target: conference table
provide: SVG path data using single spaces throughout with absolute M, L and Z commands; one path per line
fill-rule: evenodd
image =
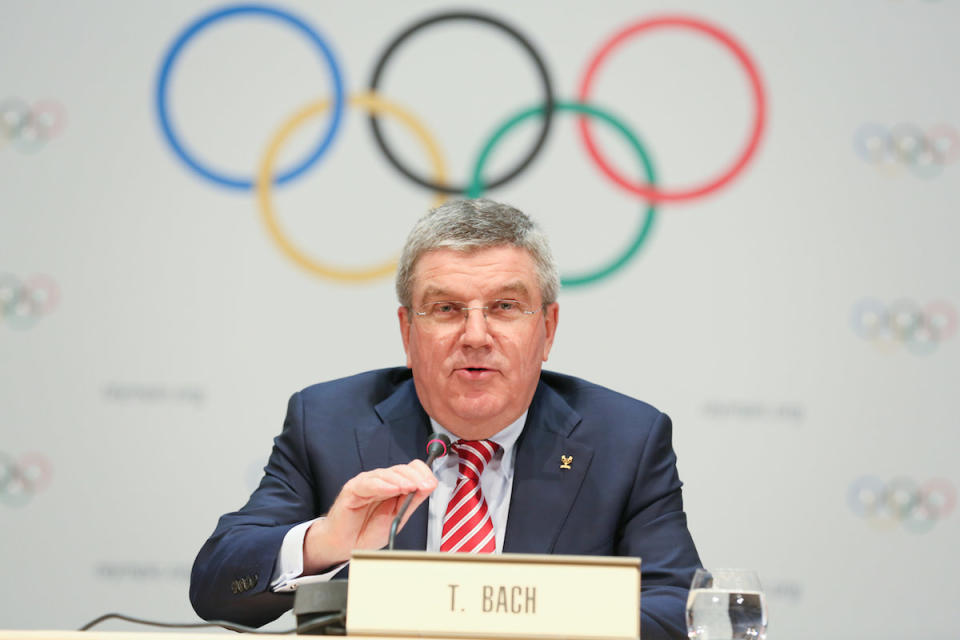
M 214 635 L 228 634 L 237 638 L 237 633 L 229 630 L 212 628 L 205 632 L 171 630 L 162 632 L 154 631 L 103 631 L 95 628 L 87 631 L 65 630 L 22 630 L 0 629 L 0 640 L 161 640 L 208 640 Z M 269 640 L 289 639 L 296 634 L 262 634 L 247 634 L 254 638 Z M 410 638 L 393 638 L 385 636 L 368 636 L 350 635 L 349 638 L 356 640 L 410 640 Z M 463 640 L 463 638 L 433 638 L 429 640 Z
M 0 630 L 0 640 L 91 640 L 95 639 L 110 640 L 209 640 L 213 635 L 226 634 L 236 637 L 238 633 L 224 629 L 200 632 L 196 631 L 189 631 L 185 632 L 173 630 L 163 632 L 151 631 L 147 632 L 133 631 L 106 631 L 95 628 L 88 631 L 62 630 Z M 289 640 L 293 634 L 282 635 L 270 634 L 250 634 L 251 637 L 262 638 L 267 640 L 285 638 Z M 355 635 L 351 638 L 360 638 Z
M 237 637 L 237 633 L 229 630 L 212 628 L 208 632 L 171 630 L 162 632 L 154 631 L 106 631 L 95 628 L 88 631 L 62 630 L 0 630 L 0 640 L 91 640 L 95 639 L 106 640 L 209 640 L 213 635 L 226 634 Z M 282 638 L 289 640 L 294 634 L 279 635 L 275 634 L 247 634 L 254 638 L 262 638 L 266 640 L 278 640 Z M 391 640 L 383 636 L 376 637 L 352 635 L 348 637 L 358 640 Z M 456 639 L 432 638 L 431 640 L 464 640 Z

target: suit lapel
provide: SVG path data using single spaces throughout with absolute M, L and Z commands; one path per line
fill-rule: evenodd
M 569 439 L 570 434 L 582 418 L 556 393 L 541 381 L 530 408 L 526 424 L 517 444 L 513 485 L 503 548 L 504 552 L 531 553 L 551 553 L 592 460 L 593 450 L 589 445 Z M 566 458 L 573 458 L 564 465 Z
M 407 463 L 417 457 L 423 458 L 430 429 L 429 419 L 419 403 L 412 380 L 405 380 L 396 391 L 374 408 L 380 420 L 362 425 L 355 430 L 362 471 L 366 471 Z M 396 549 L 422 550 L 426 548 L 427 502 L 424 502 L 411 516 L 396 538 Z

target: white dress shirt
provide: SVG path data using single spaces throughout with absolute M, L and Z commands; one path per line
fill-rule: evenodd
M 481 490 L 486 501 L 494 528 L 497 554 L 502 551 L 513 481 L 516 445 L 528 414 L 524 412 L 518 419 L 489 439 L 500 445 L 500 449 L 487 465 L 480 477 Z M 319 575 L 303 576 L 303 542 L 307 529 L 318 518 L 295 525 L 285 536 L 275 565 L 270 588 L 275 592 L 293 591 L 302 584 L 327 581 L 347 563 L 341 563 Z M 439 551 L 443 520 L 448 503 L 455 489 L 459 474 L 459 458 L 454 455 L 448 455 L 434 461 L 432 468 L 438 479 L 438 485 L 428 500 L 427 551 Z M 431 418 L 431 424 L 434 431 L 449 436 L 452 442 L 460 439 Z

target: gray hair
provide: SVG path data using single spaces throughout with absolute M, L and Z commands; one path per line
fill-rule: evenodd
M 413 273 L 417 262 L 423 254 L 435 249 L 450 249 L 467 253 L 482 249 L 503 246 L 515 246 L 526 250 L 535 263 L 542 302 L 548 304 L 555 302 L 560 285 L 559 273 L 545 234 L 533 220 L 516 208 L 486 199 L 450 201 L 430 211 L 416 223 L 407 238 L 399 262 L 396 280 L 396 290 L 400 304 L 409 308 L 412 304 Z

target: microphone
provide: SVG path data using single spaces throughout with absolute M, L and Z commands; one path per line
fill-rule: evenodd
M 427 445 L 427 457 L 425 461 L 428 467 L 438 458 L 445 456 L 451 443 L 450 439 L 446 435 L 438 433 L 432 433 L 429 437 Z M 393 551 L 394 547 L 395 538 L 404 515 L 413 499 L 415 492 L 407 495 L 397 515 L 391 525 L 388 542 L 388 549 Z

